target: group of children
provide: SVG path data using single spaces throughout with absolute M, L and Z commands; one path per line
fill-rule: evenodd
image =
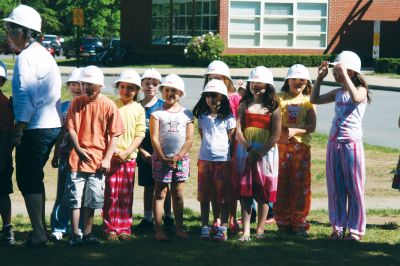
M 144 186 L 144 218 L 137 227 L 154 227 L 154 238 L 161 241 L 169 240 L 162 227 L 174 224 L 176 237 L 180 239 L 189 238 L 183 227 L 184 185 L 189 176 L 190 159 L 188 154 L 193 142 L 195 126 L 194 117 L 198 118 L 198 130 L 201 140 L 198 161 L 198 199 L 200 203 L 202 227 L 199 238 L 227 241 L 228 231 L 240 233 L 239 241 L 246 242 L 251 240 L 250 228 L 253 200 L 258 202 L 258 217 L 255 238 L 261 239 L 266 237 L 264 229 L 270 204 L 274 202 L 274 215 L 280 234 L 292 233 L 307 238 L 310 226 L 307 222 L 311 204 L 311 164 L 310 141 L 316 126 L 315 104 L 335 102 L 335 114 L 329 139 L 327 157 L 327 177 L 330 221 L 333 229 L 330 239 L 360 240 L 365 233 L 365 208 L 363 199 L 365 176 L 365 163 L 362 145 L 361 122 L 369 96 L 368 87 L 360 73 L 361 61 L 354 52 L 343 51 L 332 64 L 334 77 L 341 87 L 320 96 L 320 86 L 328 71 L 328 61 L 319 65 L 317 78 L 313 86 L 307 67 L 297 64 L 290 68 L 280 93 L 276 93 L 272 72 L 264 66 L 255 67 L 250 73 L 241 95 L 236 92 L 228 66 L 221 61 L 212 61 L 205 72 L 205 79 L 200 98 L 192 112 L 180 105 L 180 98 L 186 96 L 183 79 L 172 73 L 163 79 L 155 69 L 148 69 L 141 76 L 133 70 L 125 70 L 115 83 L 119 97 L 114 103 L 100 92 L 104 85 L 104 75 L 99 68 L 92 66 L 74 70 L 66 83 L 73 97 L 72 101 L 63 103 L 64 129 L 56 146 L 52 165 L 59 168 L 57 196 L 51 217 L 52 238 L 58 239 L 71 230 L 70 246 L 75 246 L 86 243 L 95 244 L 100 243 L 92 233 L 94 209 L 102 209 L 104 231 L 108 240 L 129 240 L 131 236 L 133 191 L 136 165 L 139 171 L 139 185 Z M 236 214 L 238 199 L 241 204 L 241 229 Z M 212 207 L 213 223 L 209 223 L 210 203 Z M 142 89 L 144 97 L 139 103 L 138 94 Z M 171 216 L 171 197 L 175 221 Z M 159 90 L 163 100 L 156 97 Z M 346 228 L 350 233 L 345 236 Z

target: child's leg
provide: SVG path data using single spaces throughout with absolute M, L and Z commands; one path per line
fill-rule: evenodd
M 176 221 L 176 234 L 179 238 L 184 239 L 188 238 L 183 228 L 183 211 L 184 207 L 183 192 L 185 184 L 184 182 L 173 182 L 171 186 L 171 193 L 173 205 L 174 214 Z
M 224 226 L 228 226 L 229 214 L 229 205 L 230 207 L 229 203 L 222 203 L 221 205 L 220 203 L 221 215 L 221 225 Z
M 73 235 L 79 235 L 79 225 L 80 215 L 81 209 L 79 208 L 75 208 L 71 209 L 71 223 L 72 231 Z
M 201 211 L 201 215 L 202 227 L 205 226 L 209 226 L 209 216 L 210 206 L 210 202 L 200 202 Z
M 171 214 L 171 192 L 168 186 L 167 188 L 167 192 L 164 203 L 164 214 L 165 216 L 169 216 L 170 218 Z
M 220 204 L 219 204 L 214 200 L 211 201 L 213 216 L 213 221 L 214 225 L 216 223 L 220 224 L 221 220 L 221 208 Z
M 290 224 L 290 210 L 291 208 L 290 203 L 291 188 L 289 179 L 290 173 L 289 175 L 290 161 L 288 158 L 288 152 L 287 152 L 289 144 L 278 144 L 279 154 L 279 172 L 277 192 L 275 207 L 274 206 L 275 214 L 275 219 L 279 230 L 284 231 Z
M 3 228 L 11 224 L 11 202 L 9 194 L 5 194 L 7 195 L 0 195 L 0 213 L 2 220 L 3 224 Z
M 152 222 L 153 218 L 152 219 L 153 211 L 153 202 L 155 191 L 155 187 L 154 185 L 150 185 L 148 186 L 144 186 L 144 196 L 143 200 L 144 206 L 144 219 L 148 220 L 146 221 Z
M 258 201 L 258 222 L 256 232 L 257 235 L 263 235 L 264 233 L 265 224 L 266 218 L 268 214 L 268 210 L 269 208 L 268 203 L 260 201 L 259 203 Z
M 84 236 L 91 234 L 92 230 L 93 223 L 94 217 L 94 211 L 96 210 L 89 208 L 85 207 L 83 208 L 84 224 Z M 79 217 L 78 219 L 78 224 L 79 222 Z
M 345 158 L 343 158 L 342 153 L 341 146 L 339 143 L 330 141 L 328 143 L 326 159 L 326 172 L 328 195 L 328 202 L 329 216 L 330 222 L 334 230 L 339 232 L 343 232 L 346 227 L 347 219 L 347 200 L 343 169 L 342 168 L 343 162 L 345 165 L 346 161 L 342 162 Z
M 155 239 L 160 240 L 166 240 L 168 239 L 161 227 L 164 202 L 168 187 L 168 183 L 163 183 L 156 181 L 155 184 L 154 205 L 153 209 L 154 213 L 155 229 Z M 174 210 L 175 212 L 175 207 Z
M 348 194 L 348 211 L 347 226 L 350 232 L 359 236 L 365 235 L 366 225 L 366 211 L 364 201 L 364 187 L 366 175 L 365 166 L 365 161 L 363 145 L 361 142 L 345 144 L 342 146 L 346 147 L 345 160 L 343 167 L 346 167 L 345 171 L 346 179 L 345 177 L 346 186 L 346 190 Z
M 250 236 L 250 226 L 251 210 L 252 198 L 248 197 L 245 197 L 241 199 L 241 207 L 242 217 L 243 229 L 244 231 L 243 236 Z

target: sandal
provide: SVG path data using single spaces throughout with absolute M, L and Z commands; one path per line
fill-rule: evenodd
M 334 230 L 328 238 L 328 240 L 336 241 L 337 240 L 342 240 L 343 238 L 343 233 L 342 231 L 338 231 Z
M 239 239 L 238 237 L 238 241 L 243 242 L 247 242 L 251 241 L 251 237 L 249 236 L 242 235 Z
M 106 234 L 106 239 L 109 241 L 117 241 L 119 240 L 118 235 L 114 232 L 110 232 Z
M 255 237 L 257 239 L 265 239 L 267 235 L 264 233 L 260 233 L 262 234 L 256 234 Z
M 361 240 L 362 236 L 354 233 L 349 233 L 348 236 L 347 235 L 344 239 L 345 241 L 354 242 L 359 242 Z
M 124 241 L 128 241 L 132 239 L 133 235 L 131 235 L 126 233 L 122 233 L 118 236 L 119 240 Z

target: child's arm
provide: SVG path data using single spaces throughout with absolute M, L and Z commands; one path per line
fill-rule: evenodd
M 145 137 L 139 136 L 141 137 L 135 137 L 132 142 L 130 146 L 125 150 L 121 150 L 115 154 L 118 156 L 120 160 L 125 161 L 139 146 L 142 142 L 144 138 Z
M 78 156 L 83 162 L 88 163 L 92 160 L 90 158 L 88 155 L 85 150 L 81 148 L 79 144 L 78 137 L 74 129 L 68 129 L 68 131 L 70 138 L 72 142 L 73 147 L 75 150 Z
M 258 153 L 261 157 L 265 155 L 271 148 L 275 146 L 279 139 L 281 134 L 281 123 L 282 125 L 281 112 L 279 107 L 273 111 L 271 118 L 271 133 L 268 140 L 266 144 Z
M 17 121 L 19 122 L 16 122 L 12 130 L 11 137 L 11 142 L 13 147 L 21 144 L 21 140 L 23 135 L 23 132 L 25 128 L 27 125 L 27 123 Z
M 314 108 L 311 108 L 307 113 L 307 121 L 305 125 L 301 127 L 297 128 L 287 128 L 288 132 L 288 139 L 289 139 L 296 135 L 300 135 L 308 133 L 312 133 L 315 131 L 316 125 L 316 113 Z
M 162 149 L 161 144 L 159 140 L 159 121 L 152 115 L 151 114 L 150 121 L 150 135 L 153 148 L 160 158 L 160 159 L 166 163 L 171 163 L 172 161 L 172 159 L 166 157 L 163 152 Z
M 353 102 L 356 103 L 360 103 L 364 101 L 367 97 L 367 90 L 365 87 L 359 86 L 361 87 L 356 87 L 349 76 L 347 70 L 343 65 L 339 64 L 335 66 L 334 65 L 334 69 L 342 79 L 344 88 L 349 91 L 351 97 Z
M 173 162 L 174 164 L 180 160 L 187 154 L 191 147 L 193 142 L 194 132 L 194 124 L 192 120 L 191 122 L 186 125 L 186 136 L 185 141 L 178 154 L 176 154 L 173 158 Z
M 58 168 L 59 151 L 59 147 L 61 143 L 64 138 L 66 131 L 64 127 L 63 128 L 62 126 L 61 131 L 58 137 L 54 147 L 53 157 L 51 161 L 51 164 L 53 168 Z
M 240 144 L 242 144 L 244 148 L 248 151 L 251 146 L 247 141 L 244 136 L 243 133 L 244 120 L 244 116 L 246 108 L 245 104 L 243 103 L 239 104 L 238 113 L 236 124 L 236 138 Z
M 310 99 L 311 103 L 316 104 L 324 104 L 332 102 L 334 102 L 337 89 L 322 95 L 320 95 L 320 88 L 323 80 L 326 76 L 328 73 L 328 62 L 324 61 L 325 62 L 322 62 L 318 69 L 318 75 L 311 92 Z
M 111 159 L 113 155 L 116 145 L 118 141 L 118 136 L 114 136 L 110 138 L 110 141 L 107 147 L 105 155 L 101 162 L 101 164 L 100 166 L 102 171 L 108 172 L 110 168 L 111 163 Z

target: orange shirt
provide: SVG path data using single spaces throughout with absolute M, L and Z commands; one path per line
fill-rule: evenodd
M 104 157 L 108 146 L 108 140 L 112 137 L 117 137 L 125 132 L 124 125 L 117 107 L 114 102 L 109 99 L 101 94 L 93 101 L 89 101 L 89 98 L 85 95 L 74 98 L 68 110 L 67 121 L 67 129 L 76 131 L 80 147 L 85 150 L 91 159 L 91 163 L 85 163 L 80 160 L 74 148 L 72 151 L 69 158 L 69 162 L 72 171 L 76 172 L 77 171 L 81 172 L 94 173 L 100 168 L 101 161 Z
M 12 129 L 14 122 L 13 112 L 12 109 L 11 105 L 10 100 L 7 96 L 6 97 L 0 89 L 0 131 L 8 131 Z

